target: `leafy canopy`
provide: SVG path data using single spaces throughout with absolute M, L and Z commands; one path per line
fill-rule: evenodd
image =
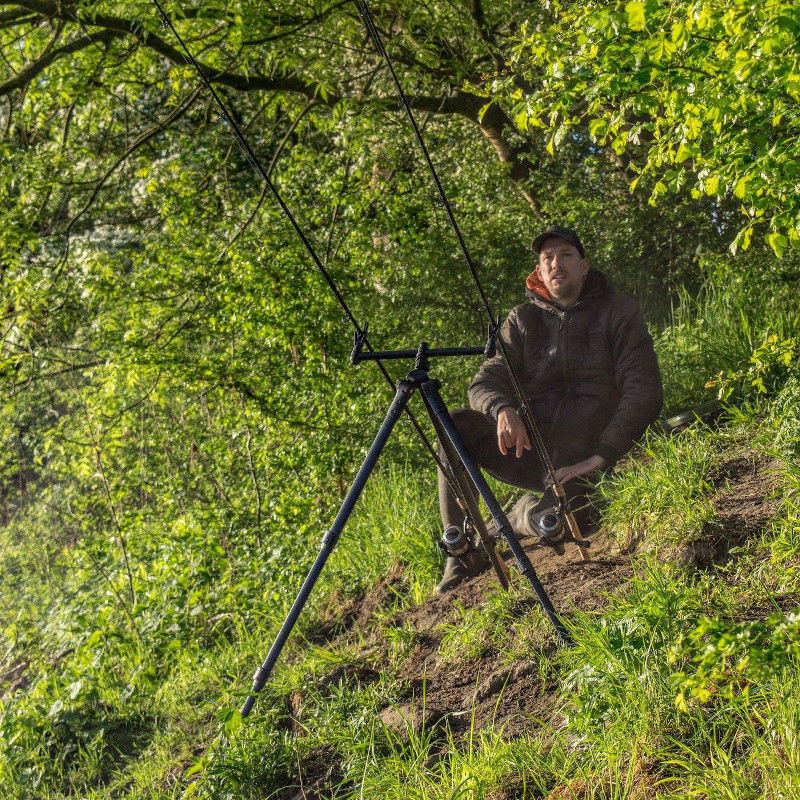
M 493 86 L 494 96 L 512 101 L 516 120 L 522 128 L 538 127 L 547 131 L 551 153 L 576 131 L 586 131 L 594 142 L 623 158 L 632 174 L 631 189 L 644 180 L 654 204 L 663 195 L 690 187 L 692 196 L 737 201 L 745 218 L 733 246 L 747 249 L 756 230 L 780 258 L 788 245 L 800 242 L 800 163 L 797 151 L 800 132 L 800 7 L 792 0 L 771 0 L 761 3 L 739 0 L 632 0 L 628 2 L 548 2 L 552 20 L 523 27 L 513 58 L 512 75 L 497 79 Z

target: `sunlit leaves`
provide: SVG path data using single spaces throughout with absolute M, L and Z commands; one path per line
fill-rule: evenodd
M 516 105 L 551 128 L 551 149 L 557 149 L 556 132 L 564 126 L 584 126 L 599 144 L 630 156 L 649 180 L 652 201 L 694 184 L 694 195 L 737 200 L 745 217 L 736 245 L 743 248 L 757 229 L 777 254 L 796 240 L 800 217 L 797 164 L 800 123 L 796 108 L 800 89 L 800 10 L 795 2 L 747 3 L 737 0 L 659 3 L 634 1 L 626 3 L 579 3 L 564 5 L 550 27 L 522 40 L 515 61 L 517 72 L 532 87 Z M 552 53 L 558 54 L 558 70 L 552 70 Z
M 628 25 L 631 30 L 641 30 L 645 28 L 646 20 L 644 3 L 637 0 L 632 0 L 626 4 L 625 9 L 628 21 Z

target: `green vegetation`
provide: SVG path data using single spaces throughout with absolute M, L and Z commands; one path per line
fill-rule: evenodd
M 379 423 L 391 392 L 370 366 L 348 367 L 351 334 L 335 302 L 148 3 L 0 1 L 0 443 L 0 783 L 3 797 L 22 799 L 271 798 L 800 798 L 798 614 L 800 591 L 800 386 L 797 137 L 800 19 L 791 2 L 445 3 L 380 2 L 374 9 L 493 303 L 503 310 L 520 301 L 531 232 L 554 220 L 579 228 L 594 264 L 645 306 L 663 368 L 669 414 L 717 397 L 726 405 L 721 419 L 669 438 L 653 434 L 604 482 L 606 528 L 631 557 L 599 561 L 596 574 L 557 571 L 551 582 L 576 644 L 561 649 L 525 585 L 426 604 L 441 568 L 433 466 L 408 425 L 401 422 L 252 717 L 242 722 L 237 710 Z M 486 335 L 476 296 L 391 88 L 351 3 L 169 3 L 168 11 L 226 99 L 376 347 L 475 344 Z M 476 361 L 435 363 L 446 399 L 458 407 Z

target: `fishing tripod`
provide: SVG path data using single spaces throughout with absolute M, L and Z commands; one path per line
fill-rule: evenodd
M 392 381 L 380 359 L 415 358 L 415 366 L 405 379 L 398 382 L 395 396 L 384 421 L 330 529 L 324 535 L 320 551 L 264 663 L 255 673 L 252 691 L 242 707 L 242 715 L 247 717 L 255 701 L 254 694 L 263 687 L 327 559 L 334 548 L 359 496 L 401 412 L 405 411 L 421 438 L 463 502 L 463 509 L 476 529 L 504 587 L 508 585 L 508 575 L 504 564 L 495 553 L 494 544 L 483 523 L 474 489 L 484 498 L 499 534 L 506 539 L 523 575 L 531 584 L 543 609 L 563 642 L 571 642 L 571 637 L 556 613 L 527 556 L 517 541 L 507 518 L 467 450 L 438 391 L 439 383 L 428 376 L 428 358 L 434 357 L 470 355 L 493 352 L 499 324 L 495 317 L 440 180 L 433 165 L 410 106 L 372 19 L 366 0 L 357 0 L 368 29 L 388 67 L 436 185 L 441 199 L 489 318 L 490 342 L 487 348 L 454 348 L 431 351 L 424 342 L 415 350 L 374 353 L 366 340 L 366 325 L 362 330 L 328 271 L 273 183 L 269 174 L 248 142 L 232 114 L 181 38 L 159 0 L 152 0 L 164 22 L 171 31 L 230 126 L 252 165 L 270 190 L 356 331 L 356 344 L 352 361 L 374 360 L 390 386 Z M 498 338 L 499 348 L 506 364 L 527 431 L 547 470 L 562 514 L 584 558 L 588 558 L 586 545 L 571 511 L 563 488 L 557 479 L 543 440 L 526 404 L 520 382 L 503 341 Z M 437 432 L 448 466 L 441 461 L 406 405 L 417 388 Z
M 567 643 L 573 641 L 540 581 L 530 560 L 517 539 L 503 510 L 468 451 L 439 391 L 441 383 L 429 376 L 430 358 L 490 354 L 495 346 L 491 335 L 486 347 L 430 349 L 424 341 L 417 349 L 382 352 L 363 352 L 365 330 L 356 334 L 351 362 L 355 364 L 365 360 L 385 360 L 414 358 L 414 367 L 405 378 L 398 381 L 396 393 L 383 422 L 330 528 L 324 534 L 318 554 L 264 662 L 255 672 L 251 691 L 240 712 L 247 717 L 254 704 L 256 695 L 264 686 L 328 558 L 332 552 L 359 498 L 396 423 L 415 391 L 419 392 L 459 486 L 465 488 L 467 512 L 476 528 L 482 524 L 473 486 L 484 500 L 499 534 L 507 541 L 521 573 L 531 585 L 544 612 L 554 626 L 561 640 Z M 507 586 L 508 580 L 505 565 L 494 550 L 494 543 L 477 528 L 502 585 Z M 463 480 L 465 472 L 472 486 L 466 486 Z

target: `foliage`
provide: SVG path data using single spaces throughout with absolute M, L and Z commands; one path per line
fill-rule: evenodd
M 704 617 L 676 643 L 671 660 L 688 659 L 691 663 L 691 672 L 681 671 L 674 674 L 678 690 L 675 702 L 680 710 L 687 711 L 692 702 L 706 703 L 716 697 L 720 700 L 747 697 L 752 687 L 757 691 L 765 681 L 795 666 L 800 652 L 797 641 L 800 616 L 774 613 L 764 620 L 755 620 L 731 624 L 730 620 Z
M 734 393 L 746 400 L 748 396 L 759 395 L 773 395 L 786 384 L 790 377 L 794 377 L 799 341 L 797 337 L 789 337 L 782 340 L 775 334 L 770 334 L 765 341 L 753 350 L 747 368 L 728 373 L 720 372 L 717 377 L 707 383 L 707 387 L 718 387 L 718 397 L 728 401 Z
M 8 798 L 265 797 L 296 781 L 298 759 L 327 759 L 336 770 L 323 790 L 339 796 L 490 797 L 521 777 L 520 796 L 542 796 L 581 773 L 594 796 L 630 793 L 637 765 L 630 744 L 663 766 L 683 760 L 688 792 L 751 778 L 724 761 L 727 732 L 742 721 L 717 708 L 718 742 L 702 704 L 679 716 L 665 658 L 672 651 L 690 680 L 730 681 L 731 673 L 702 658 L 702 642 L 726 633 L 713 611 L 743 599 L 653 565 L 606 619 L 580 614 L 576 647 L 553 661 L 540 651 L 550 629 L 517 592 L 493 596 L 446 632 L 443 659 L 465 650 L 510 661 L 536 649 L 542 678 L 562 687 L 569 723 L 562 735 L 548 729 L 511 741 L 488 729 L 447 747 L 425 730 L 399 738 L 376 723 L 373 712 L 400 691 L 392 671 L 413 653 L 414 631 L 392 623 L 393 610 L 426 597 L 439 571 L 432 461 L 402 421 L 250 723 L 235 715 L 251 671 L 280 624 L 393 394 L 368 365 L 349 369 L 350 331 L 334 299 L 149 3 L 0 1 L 0 295 L 0 573 L 0 782 Z M 746 374 L 751 353 L 772 335 L 777 345 L 796 339 L 797 266 L 790 251 L 797 208 L 790 137 L 795 136 L 796 13 L 785 4 L 712 3 L 639 5 L 425 4 L 391 0 L 374 11 L 497 312 L 520 302 L 532 230 L 556 219 L 579 228 L 595 264 L 647 306 L 674 409 L 700 399 L 710 376 Z M 226 100 L 360 322 L 367 321 L 376 347 L 470 344 L 483 340 L 486 323 L 452 235 L 383 70 L 351 4 L 278 2 L 268 8 L 243 2 L 168 3 L 168 11 Z M 663 538 L 694 536 L 715 519 L 706 481 L 723 442 L 698 429 L 679 441 L 648 443 L 652 459 L 616 476 L 608 522 Z M 380 629 L 388 641 L 388 663 L 365 663 L 314 638 L 343 600 L 365 591 L 396 563 L 402 566 Z M 790 501 L 771 540 L 750 554 L 774 590 L 790 597 L 797 589 L 798 525 Z M 792 788 L 791 759 L 767 750 L 773 740 L 790 751 L 796 710 L 775 688 L 776 707 L 745 705 L 770 733 L 746 728 L 753 752 Z M 781 417 L 779 443 L 786 453 L 796 444 L 797 380 L 770 349 L 756 368 L 775 399 L 760 410 Z M 445 396 L 456 407 L 476 361 L 435 363 Z M 770 245 L 728 255 L 743 204 L 749 216 L 740 243 L 762 228 Z M 794 664 L 785 658 L 759 675 L 767 687 L 793 685 Z M 382 674 L 376 682 L 321 679 L 352 666 Z M 299 732 L 286 711 L 296 691 L 305 696 Z M 693 743 L 692 757 L 668 740 L 666 730 Z M 762 643 L 764 630 L 741 626 L 748 643 Z M 704 613 L 717 627 L 691 639 Z
M 646 184 L 652 202 L 689 186 L 695 197 L 707 196 L 720 204 L 737 204 L 746 217 L 734 244 L 746 249 L 757 229 L 778 256 L 800 240 L 800 202 L 797 192 L 796 142 L 798 134 L 797 103 L 800 98 L 800 16 L 793 0 L 778 0 L 757 5 L 743 0 L 620 1 L 619 2 L 548 2 L 551 19 L 523 26 L 510 75 L 495 82 L 491 95 L 513 99 L 516 122 L 523 128 L 541 128 L 549 134 L 548 148 L 552 153 L 573 135 L 586 135 L 600 146 L 611 148 L 626 164 L 631 176 L 631 188 Z
M 665 385 L 665 418 L 697 403 L 708 402 L 712 396 L 709 391 L 723 375 L 744 373 L 751 368 L 753 351 L 763 342 L 773 336 L 782 340 L 791 338 L 800 323 L 794 298 L 795 291 L 794 262 L 787 259 L 778 275 L 770 273 L 774 266 L 765 260 L 765 254 L 754 247 L 749 253 L 737 255 L 738 267 L 715 258 L 704 258 L 705 283 L 694 293 L 685 288 L 678 294 L 670 315 L 670 323 L 655 335 L 655 345 Z M 749 399 L 746 394 L 739 399 Z
M 677 437 L 671 438 L 654 434 L 646 439 L 637 458 L 601 483 L 600 490 L 605 501 L 604 520 L 624 546 L 630 546 L 645 538 L 653 546 L 682 546 L 697 539 L 716 522 L 716 512 L 710 498 L 710 472 L 718 457 L 719 447 L 701 426 L 692 426 Z
M 778 422 L 775 441 L 776 447 L 790 458 L 797 456 L 800 451 L 800 415 L 798 411 L 800 407 L 800 376 L 795 374 L 790 377 L 776 397 L 773 405 L 772 414 Z

